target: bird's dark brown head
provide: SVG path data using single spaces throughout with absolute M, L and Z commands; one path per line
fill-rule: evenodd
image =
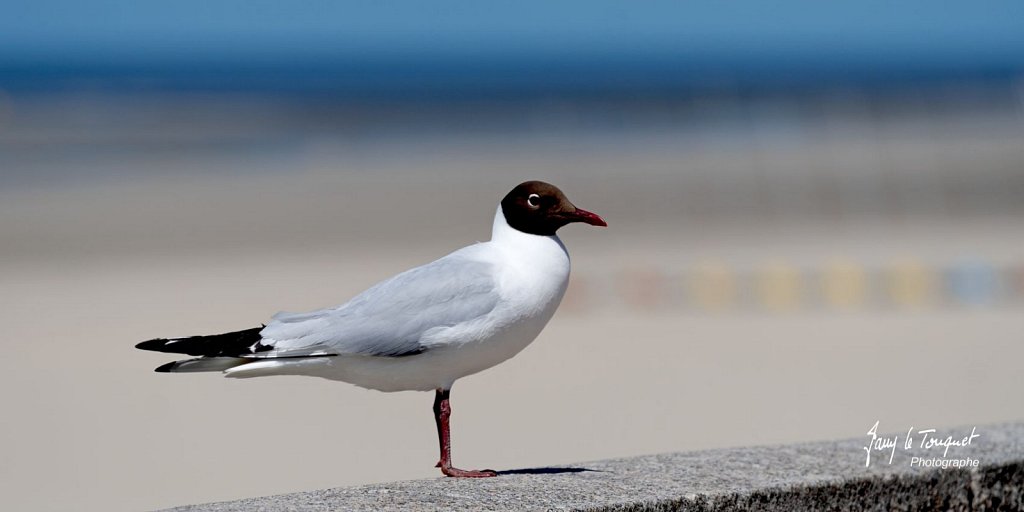
M 598 215 L 576 207 L 570 202 L 562 191 L 553 185 L 540 181 L 528 181 L 519 185 L 507 194 L 501 202 L 501 206 L 507 224 L 517 230 L 525 233 L 548 236 L 555 234 L 558 229 L 570 223 L 581 222 L 597 226 L 607 226 L 606 222 Z

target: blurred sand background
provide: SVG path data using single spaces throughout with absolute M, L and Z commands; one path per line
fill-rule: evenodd
M 847 97 L 803 104 L 709 100 L 649 108 L 650 112 L 676 112 L 683 124 L 625 118 L 592 131 L 586 113 L 545 104 L 534 118 L 515 106 L 520 128 L 421 130 L 429 112 L 407 120 L 417 129 L 361 137 L 311 115 L 315 107 L 276 106 L 272 101 L 172 96 L 129 103 L 96 97 L 7 98 L 0 137 L 0 322 L 4 331 L 4 357 L 0 358 L 1 505 L 6 510 L 136 510 L 326 487 L 437 476 L 430 394 L 374 392 L 305 377 L 228 381 L 217 374 L 163 375 L 151 371 L 170 357 L 133 350 L 134 343 L 157 336 L 214 333 L 257 325 L 278 310 L 298 311 L 338 304 L 379 280 L 488 236 L 495 204 L 510 187 L 528 178 L 559 184 L 576 204 L 604 215 L 610 228 L 567 227 L 561 234 L 573 258 L 573 283 L 562 309 L 534 345 L 503 365 L 457 382 L 453 392 L 454 459 L 463 467 L 527 468 L 646 453 L 862 436 L 877 420 L 888 431 L 1023 419 L 1024 227 L 1021 207 L 1024 119 L 1019 90 L 999 91 L 1005 101 L 970 101 L 994 95 L 962 88 L 935 93 L 958 101 L 883 102 Z M 325 112 L 322 119 L 352 119 L 351 111 Z

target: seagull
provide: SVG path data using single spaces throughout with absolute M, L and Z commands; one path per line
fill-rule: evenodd
M 221 371 L 230 379 L 282 375 L 314 376 L 385 392 L 410 391 L 436 391 L 433 407 L 440 448 L 439 469 L 448 477 L 492 477 L 498 474 L 491 470 L 464 470 L 452 466 L 449 423 L 451 390 L 455 380 L 488 369 L 516 355 L 537 337 L 555 312 L 567 288 L 570 271 L 570 256 L 555 231 L 568 224 L 580 222 L 596 226 L 608 226 L 601 216 L 574 206 L 560 189 L 543 181 L 527 181 L 515 187 L 501 200 L 494 218 L 491 240 L 464 247 L 430 263 L 409 270 L 378 283 L 340 306 L 303 313 L 278 312 L 263 326 L 221 334 L 152 339 L 135 345 L 138 349 L 199 357 L 171 362 L 156 368 L 156 372 L 173 373 Z

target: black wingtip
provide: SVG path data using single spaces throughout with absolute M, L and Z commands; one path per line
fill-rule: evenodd
M 143 350 L 158 351 L 162 351 L 162 349 L 168 340 L 166 339 L 151 339 L 139 343 L 135 345 L 135 348 Z
M 171 362 L 158 367 L 153 371 L 160 373 L 171 373 L 173 368 L 176 366 L 177 362 Z
M 238 355 L 271 350 L 272 346 L 259 344 L 262 339 L 260 332 L 264 327 L 260 327 L 212 335 L 192 336 L 168 339 L 164 338 L 158 338 L 144 341 L 135 345 L 136 349 L 168 353 L 185 354 L 193 356 L 220 357 L 220 356 L 233 357 Z

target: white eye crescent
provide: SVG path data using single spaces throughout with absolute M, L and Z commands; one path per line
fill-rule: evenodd
M 540 206 L 540 196 L 537 194 L 530 194 L 528 197 L 527 201 L 530 206 L 534 208 L 536 208 Z

